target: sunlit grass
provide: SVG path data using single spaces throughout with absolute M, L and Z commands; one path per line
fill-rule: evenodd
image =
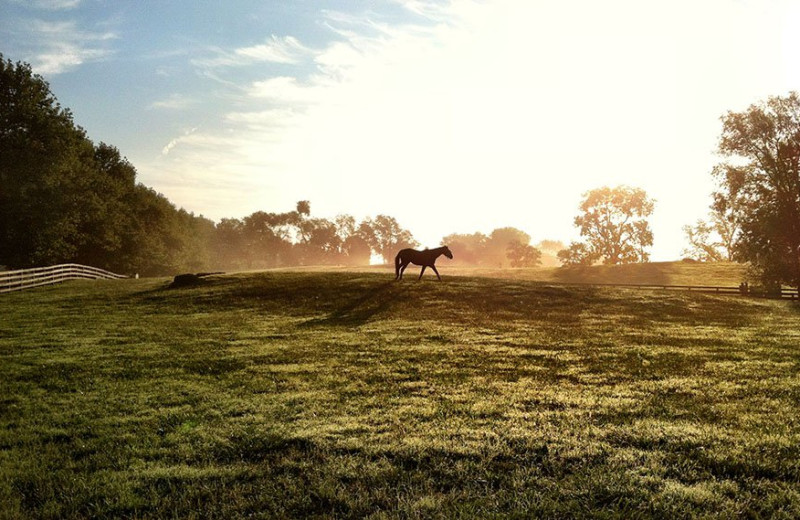
M 443 284 L 433 281 L 393 283 L 386 273 L 272 272 L 215 277 L 202 287 L 166 290 L 168 279 L 77 283 L 0 297 L 0 500 L 4 517 L 306 517 L 439 517 L 503 515 L 577 517 L 795 516 L 800 515 L 800 424 L 795 416 L 800 396 L 800 313 L 792 303 L 684 293 L 552 286 L 532 281 L 448 276 Z

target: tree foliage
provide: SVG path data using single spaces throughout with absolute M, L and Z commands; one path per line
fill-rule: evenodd
M 599 262 L 607 264 L 619 264 L 649 261 L 649 254 L 645 249 L 653 244 L 653 235 L 647 220 L 654 208 L 654 202 L 642 189 L 625 186 L 619 186 L 614 188 L 604 187 L 587 192 L 579 207 L 581 213 L 575 218 L 574 222 L 585 242 L 572 244 L 558 255 L 560 260 L 567 265 L 588 265 Z
M 371 248 L 374 253 L 382 257 L 385 263 L 389 262 L 393 259 L 395 254 L 401 249 L 418 246 L 419 244 L 413 237 L 410 231 L 403 229 L 398 223 L 394 217 L 383 215 L 378 215 L 374 218 L 369 218 L 362 222 L 358 230 L 358 234 Z
M 764 102 L 752 105 L 743 112 L 728 112 L 722 119 L 723 127 L 717 151 L 726 159 L 714 168 L 713 173 L 721 189 L 715 195 L 714 205 L 717 210 L 732 212 L 741 228 L 735 247 L 737 255 L 750 262 L 764 283 L 773 285 L 784 284 L 800 287 L 800 98 L 795 91 L 784 97 L 770 97 Z
M 59 105 L 43 78 L 33 73 L 29 65 L 5 60 L 0 56 L 0 197 L 0 264 L 12 267 L 27 267 L 66 262 L 79 262 L 128 273 L 155 274 L 175 269 L 190 257 L 195 264 L 208 256 L 200 240 L 214 227 L 212 222 L 178 210 L 161 195 L 135 182 L 135 169 L 114 147 L 103 143 L 94 145 L 74 123 L 70 112 Z
M 713 211 L 709 216 L 708 220 L 698 219 L 695 225 L 685 225 L 683 229 L 689 246 L 682 251 L 683 256 L 704 262 L 725 261 L 729 262 L 735 260 L 735 244 L 739 230 L 737 221 L 734 214 L 729 213 L 725 214 L 719 211 Z
M 507 257 L 509 260 L 511 267 L 521 268 L 522 267 L 534 267 L 541 264 L 541 260 L 542 252 L 534 246 L 514 240 L 507 247 Z

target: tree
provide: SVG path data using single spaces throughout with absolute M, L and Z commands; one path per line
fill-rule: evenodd
M 237 269 L 252 266 L 252 259 L 246 254 L 244 232 L 244 224 L 240 219 L 223 218 L 216 224 L 214 236 L 212 241 L 215 263 L 215 268 L 228 269 Z
M 734 214 L 741 228 L 736 243 L 735 249 L 740 258 L 749 261 L 764 284 L 773 286 L 783 284 L 800 287 L 800 98 L 795 91 L 784 97 L 770 97 L 764 102 L 752 105 L 743 112 L 728 112 L 722 119 L 723 127 L 717 151 L 727 159 L 715 167 L 712 173 L 719 183 L 720 189 L 715 195 L 715 206 L 727 209 Z
M 246 253 L 249 258 L 248 267 L 272 267 L 293 264 L 294 256 L 291 251 L 291 245 L 292 225 L 296 222 L 297 212 L 279 213 L 269 213 L 258 211 L 243 219 L 243 234 L 245 238 L 245 245 Z
M 298 236 L 300 240 L 297 246 L 301 249 L 300 260 L 304 265 L 321 264 L 333 264 L 338 263 L 342 241 L 337 232 L 336 224 L 329 220 L 321 218 L 309 218 L 302 221 L 299 225 Z
M 601 261 L 606 264 L 617 264 L 649 261 L 649 255 L 645 249 L 653 244 L 653 236 L 646 218 L 650 216 L 654 207 L 654 202 L 642 189 L 623 186 L 614 188 L 604 187 L 586 192 L 579 208 L 582 213 L 575 218 L 575 225 L 580 229 L 580 233 L 587 241 L 582 244 L 572 243 L 569 248 L 559 253 L 559 259 L 566 264 L 590 264 Z
M 299 215 L 310 216 L 310 202 L 306 200 L 298 201 L 296 207 L 296 211 Z
M 488 239 L 486 235 L 479 232 L 471 234 L 461 234 L 453 233 L 442 238 L 441 245 L 447 245 L 453 254 L 453 261 L 459 263 L 473 265 L 479 265 L 485 261 L 483 257 Z
M 513 227 L 505 227 L 495 229 L 490 234 L 486 242 L 482 253 L 484 264 L 494 267 L 506 267 L 509 259 L 508 254 L 508 247 L 515 243 L 529 245 L 531 237 L 523 231 Z
M 342 214 L 335 218 L 336 233 L 340 240 L 340 248 L 342 261 L 347 265 L 369 265 L 371 254 L 371 249 L 368 243 L 358 232 L 359 228 L 354 217 L 350 215 Z
M 417 242 L 409 231 L 402 228 L 398 223 L 395 218 L 384 215 L 379 215 L 372 219 L 368 218 L 363 221 L 359 227 L 358 233 L 370 246 L 373 252 L 383 257 L 385 263 L 389 263 L 400 249 L 419 246 Z
M 538 249 L 531 245 L 515 240 L 510 243 L 507 248 L 507 256 L 510 262 L 511 267 L 532 267 L 541 264 L 541 260 L 542 252 Z
M 735 256 L 735 244 L 739 229 L 738 224 L 733 215 L 727 215 L 714 210 L 709 216 L 709 220 L 698 219 L 695 225 L 687 225 L 683 227 L 689 246 L 683 250 L 682 254 L 686 257 L 705 262 L 726 261 L 733 261 Z
M 558 252 L 557 257 L 562 264 L 568 266 L 588 266 L 594 264 L 597 260 L 596 256 L 585 243 L 577 242 L 572 242 L 569 247 Z
M 0 264 L 16 267 L 28 267 L 77 259 L 82 220 L 80 206 L 84 201 L 85 194 L 81 193 L 81 183 L 88 182 L 86 165 L 92 161 L 93 150 L 83 131 L 74 125 L 71 113 L 59 105 L 43 78 L 33 73 L 29 65 L 5 60 L 0 53 Z

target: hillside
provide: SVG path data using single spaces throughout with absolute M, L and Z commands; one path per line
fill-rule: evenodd
M 366 517 L 484 517 L 502 515 L 544 517 L 800 516 L 800 422 L 794 420 L 800 387 L 797 375 L 800 314 L 792 303 L 677 292 L 641 291 L 599 287 L 560 287 L 529 281 L 464 276 L 394 283 L 384 273 L 312 272 L 266 272 L 212 277 L 205 286 L 170 290 L 167 279 L 75 283 L 0 296 L 0 499 L 3 517 Z
M 522 269 L 498 269 L 456 268 L 447 272 L 465 275 L 520 279 L 545 282 L 619 284 L 676 285 L 707 285 L 736 287 L 746 279 L 746 266 L 742 264 L 721 262 L 716 263 L 679 262 L 657 262 L 620 265 L 601 265 L 582 267 L 561 267 Z
M 510 279 L 557 283 L 634 284 L 657 285 L 668 285 L 717 286 L 737 287 L 741 282 L 747 280 L 747 267 L 743 264 L 722 262 L 714 263 L 686 262 L 656 262 L 640 264 L 614 265 L 601 265 L 582 267 L 568 267 L 508 268 L 504 269 L 475 267 L 467 267 L 451 264 L 442 257 L 437 263 L 442 276 L 457 276 Z M 345 272 L 386 273 L 386 276 L 393 276 L 394 270 L 393 266 L 372 266 L 359 268 L 339 267 L 304 267 L 280 269 L 274 271 L 313 272 Z M 420 268 L 412 265 L 407 270 L 404 277 L 412 280 L 417 278 Z M 425 277 L 436 277 L 429 270 Z

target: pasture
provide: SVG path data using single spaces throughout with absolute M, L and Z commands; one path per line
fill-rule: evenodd
M 800 516 L 800 306 L 787 302 L 680 292 L 552 285 L 555 271 L 486 272 L 484 276 L 442 268 L 443 284 L 432 278 L 395 283 L 388 270 L 373 269 L 362 272 L 296 270 L 216 276 L 200 287 L 167 289 L 168 279 L 80 282 L 0 296 L 0 516 L 7 518 L 171 518 L 319 518 L 654 517 L 737 516 L 794 518 Z M 691 278 L 684 266 L 672 264 L 654 268 L 658 275 Z M 738 285 L 740 272 L 728 280 L 713 283 Z

